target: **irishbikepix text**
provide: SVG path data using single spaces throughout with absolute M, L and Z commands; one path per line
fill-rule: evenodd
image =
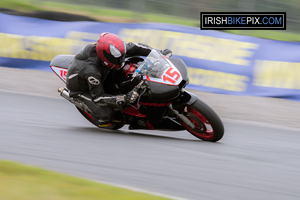
M 266 29 L 268 30 L 273 29 L 286 29 L 286 13 L 260 13 L 262 12 L 256 13 L 252 13 L 246 12 L 248 13 L 201 13 L 200 20 L 201 18 L 201 29 L 205 30 L 222 29 L 261 29 L 259 30 Z

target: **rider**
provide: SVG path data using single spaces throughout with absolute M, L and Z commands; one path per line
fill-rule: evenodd
M 78 52 L 68 68 L 66 85 L 70 92 L 70 97 L 74 97 L 77 98 L 87 105 L 92 114 L 98 121 L 100 126 L 104 126 L 113 120 L 114 108 L 109 106 L 99 106 L 95 103 L 104 103 L 123 104 L 134 103 L 134 102 L 138 96 L 134 91 L 129 92 L 125 95 L 112 96 L 112 94 L 108 94 L 104 92 L 103 84 L 110 71 L 121 69 L 124 64 L 125 57 L 136 56 L 146 56 L 151 52 L 152 48 L 143 44 L 131 42 L 127 44 L 117 35 L 110 33 L 102 33 L 96 44 L 89 44 L 84 47 Z M 170 50 L 166 49 L 161 53 L 171 58 L 172 53 Z

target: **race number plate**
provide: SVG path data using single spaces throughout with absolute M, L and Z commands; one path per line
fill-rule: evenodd
M 67 69 L 59 67 L 53 66 L 51 66 L 51 68 L 55 74 L 59 77 L 60 77 L 63 82 L 66 82 L 67 73 Z
M 170 67 L 166 69 L 164 73 L 162 74 L 160 78 L 156 78 L 147 76 L 146 77 L 148 81 L 156 82 L 169 85 L 176 85 L 176 86 L 180 84 L 182 80 L 182 77 L 178 69 L 167 59 L 166 59 L 170 65 Z

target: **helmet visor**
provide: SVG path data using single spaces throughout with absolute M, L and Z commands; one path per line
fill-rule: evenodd
M 103 51 L 104 56 L 107 60 L 115 65 L 121 65 L 125 60 L 125 53 L 119 57 L 117 58 L 110 54 L 106 51 Z

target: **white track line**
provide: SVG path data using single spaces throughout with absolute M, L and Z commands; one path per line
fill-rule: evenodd
M 116 184 L 108 182 L 103 181 L 91 180 L 99 183 L 100 183 L 109 185 L 118 187 L 130 190 L 137 192 L 140 192 L 149 194 L 157 196 L 159 196 L 171 199 L 178 200 L 187 200 L 189 199 L 176 197 L 173 196 L 159 193 L 146 190 L 134 187 L 118 184 Z

